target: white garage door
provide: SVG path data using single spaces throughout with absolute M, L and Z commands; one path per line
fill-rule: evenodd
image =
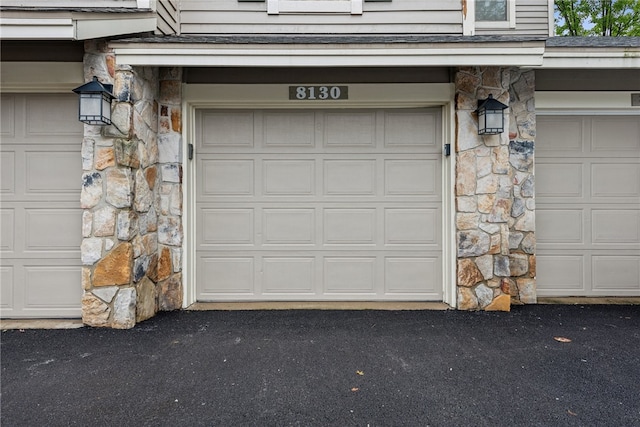
M 640 296 L 640 115 L 629 116 L 538 116 L 537 123 L 538 134 L 536 144 L 537 250 L 537 274 L 538 292 L 540 296 Z
M 79 248 L 81 241 L 81 211 L 79 207 L 81 167 L 80 153 L 83 130 L 82 124 L 77 121 L 77 100 L 74 95 L 34 94 L 3 94 L 1 100 L 1 121 L 0 180 L 1 209 L 0 252 L 1 256 L 0 277 L 1 288 L 0 309 L 3 317 L 76 317 L 80 316 L 81 286 L 81 269 Z
M 441 118 L 439 109 L 394 110 L 256 111 L 203 110 L 197 114 L 197 238 L 197 298 L 201 301 L 234 300 L 442 300 L 441 191 Z

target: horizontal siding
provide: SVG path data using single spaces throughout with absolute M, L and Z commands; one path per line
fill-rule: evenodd
M 462 21 L 461 0 L 395 0 L 391 2 L 365 2 L 363 15 L 331 14 L 295 14 L 267 15 L 265 2 L 239 2 L 235 0 L 183 0 L 181 4 L 180 26 L 182 34 L 260 34 L 295 33 L 299 34 L 330 33 L 374 34 L 395 33 L 444 34 L 458 35 L 462 34 Z
M 179 33 L 179 16 L 177 0 L 159 0 L 157 4 L 158 26 L 156 33 L 164 35 L 177 34 Z
M 476 29 L 476 35 L 524 35 L 549 36 L 549 21 L 548 4 L 547 0 L 516 0 L 516 28 L 506 29 Z
M 135 9 L 138 7 L 136 0 L 2 0 L 2 6 L 7 7 L 36 7 L 59 8 L 131 8 Z

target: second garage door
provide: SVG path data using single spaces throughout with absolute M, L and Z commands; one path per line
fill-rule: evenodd
M 442 300 L 441 114 L 439 109 L 373 110 L 202 110 L 197 113 L 196 176 L 196 213 L 197 298 L 201 301 L 232 300 Z
M 640 115 L 620 116 L 610 115 L 590 116 L 538 116 L 537 122 L 538 134 L 536 144 L 537 249 L 538 292 L 539 296 L 640 296 Z

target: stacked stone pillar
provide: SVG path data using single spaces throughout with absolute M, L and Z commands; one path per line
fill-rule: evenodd
M 535 135 L 535 114 L 533 108 L 533 87 L 532 74 L 501 67 L 465 67 L 458 70 L 455 77 L 456 93 L 456 182 L 455 186 L 456 204 L 457 270 L 458 309 L 509 310 L 512 302 L 532 302 L 535 298 L 535 249 L 533 187 L 533 139 Z M 514 131 L 495 135 L 478 135 L 476 108 L 479 100 L 485 99 L 490 95 L 510 107 L 506 112 L 506 129 Z
M 182 228 L 179 222 L 173 227 L 167 226 L 163 193 L 166 189 L 165 179 L 180 181 L 168 173 L 169 178 L 163 177 L 166 152 L 158 141 L 158 128 L 160 88 L 158 68 L 117 65 L 114 55 L 104 43 L 91 41 L 85 44 L 84 68 L 86 82 L 97 76 L 101 82 L 114 84 L 115 99 L 112 105 L 112 125 L 104 127 L 86 125 L 82 149 L 83 172 L 81 198 L 83 213 L 81 256 L 83 265 L 82 278 L 84 293 L 82 300 L 82 316 L 84 323 L 93 326 L 120 328 L 131 328 L 138 322 L 154 316 L 158 309 L 170 310 L 181 307 L 182 284 L 179 271 Z M 171 208 L 181 209 L 181 187 L 178 183 L 179 196 L 169 191 Z M 167 234 L 179 235 L 179 240 L 166 238 Z M 174 252 L 162 243 L 179 247 Z M 171 157 L 172 162 L 181 160 Z

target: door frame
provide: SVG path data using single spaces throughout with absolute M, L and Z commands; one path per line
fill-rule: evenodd
M 349 100 L 301 101 L 289 99 L 289 85 L 279 84 L 234 85 L 230 84 L 183 84 L 182 91 L 183 96 L 182 113 L 184 125 L 182 135 L 182 153 L 190 153 L 189 144 L 193 144 L 193 160 L 195 160 L 196 111 L 200 109 L 341 109 L 376 108 L 380 109 L 442 107 L 442 145 L 455 144 L 454 85 L 449 83 L 403 84 L 336 84 L 349 87 Z M 452 307 L 456 307 L 457 293 L 456 289 L 455 200 L 453 189 L 455 181 L 455 155 L 442 156 L 442 198 L 443 290 L 443 301 Z M 183 255 L 183 309 L 197 302 L 196 293 L 196 185 L 196 163 L 183 154 L 182 159 L 184 181 L 183 190 L 183 226 L 184 232 Z M 317 86 L 334 86 L 325 84 Z M 303 86 L 316 86 L 311 84 Z

